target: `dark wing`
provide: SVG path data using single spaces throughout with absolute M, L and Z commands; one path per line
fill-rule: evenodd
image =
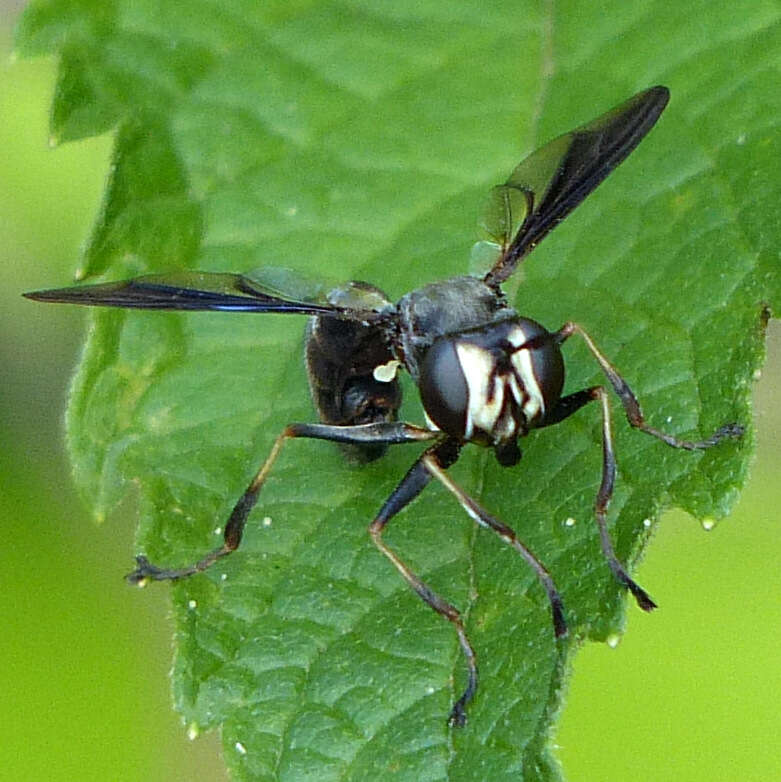
M 666 87 L 656 86 L 638 94 L 599 118 L 553 140 L 530 155 L 519 164 L 506 182 L 492 190 L 484 218 L 484 226 L 488 233 L 503 249 L 501 256 L 485 278 L 486 283 L 494 286 L 506 280 L 514 271 L 518 263 L 565 217 L 576 207 L 627 157 L 654 125 L 669 100 L 669 92 Z
M 380 313 L 377 309 L 333 305 L 327 301 L 327 290 L 305 298 L 302 294 L 287 294 L 248 275 L 191 271 L 144 276 L 124 281 L 24 293 L 25 297 L 39 301 L 138 309 L 193 311 L 199 310 L 245 312 L 297 313 L 311 315 L 322 315 L 353 320 L 372 321 L 379 319 Z

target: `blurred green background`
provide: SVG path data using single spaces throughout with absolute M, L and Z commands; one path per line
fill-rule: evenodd
M 0 268 L 3 302 L 0 308 L 3 376 L 0 419 L 4 564 L 1 573 L 3 632 L 0 642 L 1 704 L 0 776 L 12 780 L 164 780 L 221 779 L 224 775 L 215 736 L 191 742 L 169 704 L 170 629 L 166 589 L 131 590 L 122 582 L 134 549 L 132 509 L 96 528 L 71 488 L 62 427 L 68 380 L 77 356 L 86 318 L 76 309 L 39 307 L 20 298 L 20 291 L 68 283 L 98 205 L 109 158 L 110 136 L 49 150 L 47 143 L 47 113 L 56 73 L 53 60 L 7 63 L 12 13 L 0 6 L 0 51 L 4 62 L 0 84 Z M 757 458 L 752 479 L 735 514 L 708 534 L 684 514 L 667 515 L 638 574 L 663 608 L 650 617 L 630 606 L 628 632 L 617 649 L 590 644 L 577 657 L 570 694 L 556 741 L 568 780 L 781 780 L 781 709 L 777 706 L 781 682 L 781 484 L 778 465 L 781 430 L 781 328 L 771 322 L 768 365 L 756 389 Z

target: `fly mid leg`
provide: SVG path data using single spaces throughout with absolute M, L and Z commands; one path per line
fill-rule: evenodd
M 242 495 L 236 503 L 224 528 L 224 536 L 222 544 L 191 565 L 179 568 L 158 567 L 142 555 L 136 557 L 137 568 L 125 577 L 130 583 L 143 585 L 148 581 L 177 580 L 205 571 L 219 560 L 236 550 L 240 545 L 248 516 L 257 502 L 259 494 L 286 441 L 295 438 L 319 439 L 362 446 L 370 444 L 384 444 L 388 445 L 429 440 L 436 436 L 428 430 L 401 422 L 380 423 L 351 426 L 339 426 L 299 423 L 289 424 L 276 439 L 268 456 Z

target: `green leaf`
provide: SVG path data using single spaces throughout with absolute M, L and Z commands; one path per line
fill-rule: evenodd
M 778 11 L 776 3 L 755 3 L 740 11 L 708 3 L 622 2 L 591 16 L 582 3 L 323 3 L 40 0 L 29 6 L 17 33 L 21 53 L 58 52 L 62 65 L 52 113 L 52 137 L 64 141 L 117 127 L 114 161 L 101 211 L 78 276 L 112 278 L 182 267 L 234 272 L 271 265 L 376 282 L 394 298 L 425 282 L 465 272 L 484 196 L 528 151 L 655 83 L 668 84 L 674 97 L 658 126 L 620 169 L 527 260 L 518 276 L 517 309 L 554 329 L 570 318 L 582 324 L 634 387 L 652 425 L 689 436 L 706 435 L 726 421 L 750 422 L 751 378 L 761 363 L 765 320 L 779 300 Z M 366 526 L 416 456 L 415 446 L 400 446 L 366 468 L 349 467 L 333 444 L 299 441 L 286 446 L 252 515 L 241 550 L 205 574 L 174 585 L 176 705 L 193 730 L 221 726 L 227 764 L 238 780 L 560 779 L 548 744 L 570 658 L 580 639 L 603 640 L 623 629 L 625 599 L 601 556 L 591 510 L 600 477 L 599 412 L 588 407 L 561 425 L 529 436 L 521 466 L 507 471 L 474 446 L 452 470 L 455 479 L 518 532 L 550 569 L 565 599 L 570 639 L 554 642 L 546 596 L 521 560 L 492 535 L 476 530 L 445 491 L 435 486 L 389 525 L 386 539 L 420 575 L 462 610 L 480 662 L 482 682 L 465 730 L 448 729 L 446 715 L 465 678 L 453 629 L 419 602 L 367 539 Z M 163 564 L 188 564 L 219 543 L 226 517 L 286 422 L 312 419 L 301 355 L 303 322 L 290 317 L 108 312 L 95 313 L 67 418 L 77 483 L 101 519 L 130 491 L 139 505 L 139 550 Z M 635 562 L 661 509 L 676 504 L 705 519 L 726 514 L 744 480 L 752 435 L 699 455 L 675 451 L 627 427 L 615 409 L 619 480 L 609 515 L 618 556 Z M 602 381 L 593 361 L 575 340 L 566 346 L 569 391 Z M 422 421 L 415 390 L 408 386 L 404 416 Z

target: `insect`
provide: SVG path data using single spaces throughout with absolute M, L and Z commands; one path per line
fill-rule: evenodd
M 493 449 L 500 466 L 515 466 L 522 456 L 517 441 L 531 430 L 558 424 L 591 401 L 599 402 L 602 415 L 602 475 L 594 506 L 602 551 L 615 577 L 647 612 L 656 606 L 651 598 L 630 576 L 615 554 L 607 526 L 607 512 L 614 488 L 616 469 L 607 387 L 597 385 L 562 396 L 565 370 L 561 347 L 573 335 L 581 337 L 619 399 L 630 425 L 677 449 L 708 449 L 726 438 L 741 436 L 743 427 L 728 423 L 700 442 L 683 440 L 647 425 L 633 391 L 585 331 L 571 320 L 554 332 L 512 310 L 500 288 L 534 247 L 623 161 L 654 125 L 669 100 L 669 90 L 659 85 L 642 92 L 597 119 L 555 139 L 524 159 L 503 184 L 492 189 L 484 225 L 497 246 L 497 259 L 484 277 L 460 276 L 414 289 L 395 304 L 376 286 L 352 281 L 315 295 L 288 294 L 262 276 L 188 271 L 140 277 L 125 281 L 27 293 L 26 297 L 40 301 L 126 308 L 308 314 L 305 353 L 310 390 L 321 423 L 291 423 L 278 435 L 267 457 L 225 523 L 223 544 L 187 568 L 158 567 L 139 555 L 130 582 L 180 579 L 203 571 L 239 547 L 248 517 L 285 442 L 296 437 L 339 442 L 356 461 L 376 460 L 390 445 L 420 442 L 427 445 L 369 524 L 370 539 L 423 601 L 453 625 L 467 664 L 467 685 L 450 712 L 449 723 L 462 726 L 478 685 L 477 659 L 458 609 L 430 588 L 382 538 L 388 522 L 419 495 L 433 478 L 441 482 L 476 523 L 493 531 L 532 568 L 549 598 L 555 637 L 566 635 L 567 626 L 561 597 L 547 568 L 507 525 L 489 513 L 452 480 L 447 472 L 468 442 Z M 405 368 L 417 386 L 427 419 L 425 428 L 396 420 L 402 397 L 397 371 Z

